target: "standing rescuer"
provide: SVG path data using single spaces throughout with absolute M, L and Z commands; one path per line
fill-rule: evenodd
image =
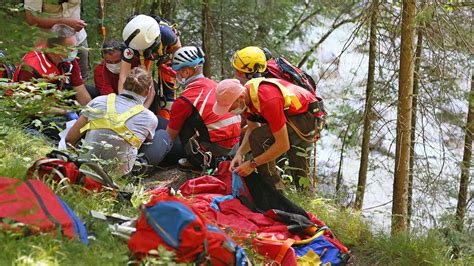
M 293 182 L 297 188 L 304 187 L 314 188 L 314 181 L 308 178 L 310 152 L 311 144 L 319 138 L 319 134 L 324 124 L 325 113 L 322 101 L 315 95 L 315 86 L 297 82 L 296 78 L 303 78 L 301 75 L 302 71 L 293 67 L 285 70 L 277 67 L 269 51 L 255 46 L 248 46 L 234 53 L 231 61 L 235 77 L 245 88 L 237 99 L 241 103 L 232 103 L 236 109 L 234 113 L 243 112 L 249 123 L 243 142 L 231 166 L 235 167 L 242 162 L 242 157 L 251 149 L 254 159 L 236 168 L 240 173 L 245 175 L 251 172 L 250 164 L 254 168 L 263 164 L 258 170 L 270 183 L 282 186 L 275 162 L 277 158 L 286 152 L 290 163 L 290 173 L 293 178 Z M 218 95 L 217 99 L 218 103 L 222 101 L 228 104 L 230 100 Z M 234 92 L 239 91 L 234 83 Z M 227 82 L 223 89 L 231 84 Z M 224 93 L 224 89 L 217 93 Z M 269 70 L 271 64 L 273 71 Z M 275 77 L 286 77 L 285 79 Z
M 241 176 L 246 176 L 253 172 L 256 168 L 266 181 L 274 185 L 278 188 L 282 188 L 281 180 L 277 170 L 275 160 L 286 152 L 288 152 L 289 163 L 291 168 L 290 172 L 297 188 L 301 187 L 299 180 L 306 177 L 309 170 L 309 152 L 311 145 L 316 139 L 319 134 L 315 117 L 320 113 L 318 101 L 314 95 L 305 89 L 283 80 L 279 79 L 253 78 L 243 86 L 237 79 L 224 80 L 220 82 L 216 89 L 216 101 L 213 110 L 216 114 L 224 114 L 228 112 L 236 114 L 242 113 L 247 120 L 248 128 L 240 147 L 231 163 L 231 169 Z M 252 151 L 253 159 L 244 162 L 244 156 L 248 151 Z M 309 184 L 313 184 L 312 179 Z

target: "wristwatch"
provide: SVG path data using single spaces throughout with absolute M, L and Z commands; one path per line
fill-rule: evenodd
M 255 169 L 256 167 L 257 169 L 258 165 L 256 161 L 254 160 L 256 159 L 251 159 L 250 162 L 250 166 Z

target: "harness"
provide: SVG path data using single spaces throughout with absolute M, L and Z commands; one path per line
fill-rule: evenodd
M 254 78 L 247 82 L 246 85 L 249 85 L 250 98 L 254 107 L 255 107 L 258 112 L 262 111 L 261 110 L 260 105 L 260 101 L 258 97 L 258 91 L 259 85 L 263 82 L 270 83 L 277 86 L 280 90 L 284 99 L 284 110 L 288 110 L 292 103 L 296 109 L 296 110 L 301 109 L 302 105 L 298 98 L 283 85 L 274 79 L 260 78 Z
M 227 149 L 216 144 L 211 141 L 208 129 L 205 124 L 199 112 L 190 100 L 183 96 L 178 97 L 190 105 L 192 109 L 192 114 L 188 117 L 179 133 L 180 138 L 183 143 L 189 143 L 189 148 L 185 147 L 186 152 L 189 152 L 195 156 L 202 156 L 202 163 L 198 162 L 204 170 L 210 167 L 215 161 L 216 157 L 223 157 L 227 156 L 231 149 Z M 199 158 L 192 158 L 195 159 Z
M 285 86 L 280 83 L 275 79 L 267 78 L 253 78 L 245 84 L 249 86 L 249 93 L 251 101 L 256 110 L 259 112 L 261 111 L 260 105 L 260 101 L 258 97 L 258 91 L 259 85 L 263 82 L 267 82 L 277 86 L 280 90 L 284 99 L 284 109 L 285 111 L 289 109 L 292 104 L 296 110 L 300 109 L 302 105 L 300 101 L 295 94 L 289 91 Z M 317 132 L 312 131 L 308 133 L 305 133 L 300 130 L 294 122 L 289 119 L 287 121 L 288 126 L 292 128 L 295 132 L 298 137 L 303 140 L 310 143 L 319 140 L 320 136 L 319 133 L 325 125 L 320 120 L 324 118 L 316 117 L 315 129 L 317 129 Z M 318 102 L 313 102 L 309 104 L 307 112 L 313 114 L 313 115 L 322 111 L 324 111 L 323 105 Z M 267 122 L 263 117 L 253 114 L 248 119 L 255 122 Z
M 118 114 L 115 109 L 115 103 L 116 95 L 112 93 L 107 96 L 107 109 L 104 117 L 90 121 L 86 125 L 80 129 L 81 134 L 82 133 L 88 130 L 105 129 L 109 129 L 113 131 L 121 137 L 130 144 L 138 149 L 139 149 L 142 143 L 138 137 L 126 126 L 125 122 L 132 117 L 143 111 L 145 108 L 143 105 L 139 104 L 128 110 L 122 113 Z

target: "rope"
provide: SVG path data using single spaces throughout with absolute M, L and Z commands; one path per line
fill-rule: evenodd
M 105 0 L 100 0 L 101 14 L 101 33 L 103 37 L 102 43 L 102 47 L 105 42 L 106 34 L 106 28 L 104 23 L 105 15 L 105 10 L 104 12 L 105 6 Z
M 297 127 L 292 121 L 288 119 L 287 122 L 287 123 L 295 132 L 299 138 L 307 142 L 312 143 L 317 142 L 315 141 L 319 140 L 319 135 L 315 133 L 313 137 L 311 137 L 311 133 L 308 133 L 306 134 L 302 132 Z

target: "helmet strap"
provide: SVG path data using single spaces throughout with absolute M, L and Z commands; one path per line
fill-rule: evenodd
M 144 68 L 145 66 L 146 68 L 145 61 L 144 51 L 139 51 L 140 66 L 141 64 Z

